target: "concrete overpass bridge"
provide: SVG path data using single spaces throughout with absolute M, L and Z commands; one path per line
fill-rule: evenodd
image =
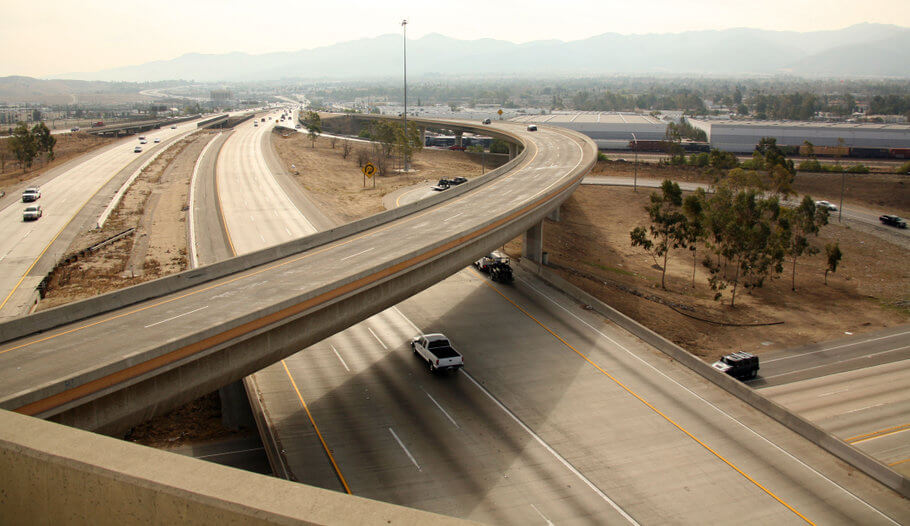
M 305 238 L 216 264 L 8 322 L 0 325 L 0 408 L 96 431 L 115 433 L 241 378 L 403 300 L 463 268 L 480 255 L 529 230 L 539 239 L 541 220 L 569 196 L 596 161 L 597 146 L 583 135 L 555 128 L 529 133 L 520 126 L 503 122 L 494 127 L 471 123 L 418 119 L 418 124 L 493 135 L 524 145 L 521 154 L 498 170 L 436 197 Z

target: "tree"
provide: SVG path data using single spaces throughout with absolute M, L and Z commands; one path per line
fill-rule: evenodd
M 39 152 L 45 152 L 46 156 L 46 161 L 54 160 L 54 154 L 53 149 L 56 143 L 56 138 L 52 136 L 51 132 L 44 122 L 41 122 L 33 127 L 31 131 L 36 140 Z
M 686 215 L 685 232 L 685 242 L 692 254 L 693 258 L 692 287 L 695 288 L 695 278 L 697 263 L 697 250 L 698 242 L 705 236 L 705 206 L 706 194 L 703 188 L 698 188 L 695 193 L 686 197 L 683 202 L 683 211 Z
M 787 159 L 776 143 L 776 139 L 772 137 L 763 137 L 755 148 L 755 153 L 761 156 L 763 167 L 766 170 L 770 180 L 770 189 L 779 194 L 785 196 L 793 193 L 792 186 L 796 171 L 792 160 Z
M 785 209 L 782 215 L 782 226 L 788 233 L 789 240 L 786 253 L 792 258 L 792 278 L 791 289 L 796 292 L 795 282 L 797 258 L 806 255 L 810 255 L 820 252 L 817 248 L 810 246 L 808 236 L 812 234 L 817 235 L 821 227 L 828 223 L 828 209 L 817 207 L 810 196 L 805 196 L 797 208 Z
M 9 140 L 9 146 L 20 165 L 24 170 L 31 167 L 32 162 L 37 154 L 39 146 L 34 134 L 28 128 L 25 123 L 20 121 L 14 130 L 12 136 Z
M 352 150 L 352 146 L 351 141 L 345 139 L 342 143 L 342 158 L 345 159 L 348 157 Z
M 715 299 L 721 299 L 721 291 L 732 285 L 731 307 L 735 307 L 736 292 L 740 286 L 750 289 L 761 287 L 768 276 L 782 272 L 782 262 L 785 255 L 785 237 L 779 224 L 780 206 L 777 197 L 763 198 L 757 190 L 749 188 L 735 192 L 728 187 L 720 186 L 707 204 L 706 224 L 711 235 L 710 247 L 718 257 L 716 261 L 706 257 L 704 264 L 710 271 L 709 284 L 716 292 Z M 732 277 L 728 268 L 728 262 L 732 267 Z
M 322 129 L 321 126 L 321 119 L 319 115 L 316 111 L 307 111 L 303 122 L 308 130 L 308 134 L 312 144 L 312 147 L 315 148 L 315 143 L 318 136 Z
M 665 279 L 670 250 L 681 247 L 685 247 L 687 238 L 686 223 L 686 216 L 681 212 L 682 200 L 682 193 L 678 184 L 666 179 L 661 186 L 661 194 L 652 193 L 650 197 L 651 204 L 645 208 L 651 220 L 651 224 L 647 231 L 642 227 L 637 227 L 630 232 L 632 246 L 642 246 L 662 269 L 661 287 L 666 289 Z M 662 258 L 662 266 L 658 262 L 658 258 Z
M 825 285 L 827 285 L 828 272 L 836 272 L 837 267 L 842 257 L 842 253 L 837 242 L 831 244 L 826 244 L 825 248 L 827 260 L 827 267 L 825 271 Z

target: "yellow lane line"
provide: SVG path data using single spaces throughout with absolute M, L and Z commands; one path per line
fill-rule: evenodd
M 338 465 L 316 423 L 293 378 L 284 360 L 281 362 L 294 389 L 307 415 L 315 430 L 325 452 L 329 458 L 336 473 L 345 490 L 348 494 L 352 494 L 351 490 L 342 474 Z
M 683 427 L 635 392 L 570 344 L 565 340 L 523 308 L 509 298 L 498 289 L 489 283 L 487 279 L 475 270 L 475 274 L 481 279 L 483 283 L 498 294 L 518 310 L 524 314 L 555 338 L 600 372 L 609 378 L 621 388 L 668 422 L 749 481 L 809 524 L 815 524 L 809 519 L 774 493 L 768 489 Z
M 895 462 L 887 464 L 890 466 L 894 466 L 902 464 L 908 462 L 910 462 L 910 458 L 908 458 Z
M 871 440 L 890 435 L 910 429 L 910 423 L 900 425 L 852 437 L 845 439 L 846 442 L 853 444 L 857 444 L 869 440 Z

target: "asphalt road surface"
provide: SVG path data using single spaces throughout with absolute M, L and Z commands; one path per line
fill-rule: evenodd
M 819 425 L 835 435 L 905 475 L 910 476 L 910 368 L 910 326 L 906 325 L 831 342 L 771 353 L 761 363 L 761 378 L 749 382 L 753 387 L 762 388 L 762 393 Z
M 51 244 L 60 238 L 66 228 L 95 195 L 111 181 L 125 171 L 131 172 L 156 152 L 166 148 L 174 139 L 196 130 L 196 121 L 178 124 L 176 129 L 165 128 L 145 133 L 149 143 L 142 146 L 144 152 L 137 154 L 133 150 L 139 143 L 136 137 L 127 138 L 51 170 L 28 184 L 40 186 L 42 197 L 33 203 L 22 203 L 18 195 L 5 197 L 0 215 L 0 226 L 4 234 L 0 239 L 0 320 L 26 314 L 32 306 L 35 288 L 49 269 L 63 253 L 76 232 L 70 230 L 55 246 L 57 252 L 49 253 L 49 265 L 36 268 L 38 261 L 51 248 Z M 40 205 L 44 215 L 36 221 L 24 222 L 22 215 L 24 207 L 34 204 Z M 155 137 L 161 138 L 161 144 L 153 143 Z

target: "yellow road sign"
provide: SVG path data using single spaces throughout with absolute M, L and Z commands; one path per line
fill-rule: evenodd
M 367 177 L 371 178 L 374 174 L 376 169 L 374 165 L 370 162 L 368 162 L 363 166 L 362 170 L 363 174 Z
M 501 109 L 499 109 L 497 113 L 501 116 L 503 114 L 503 110 Z

